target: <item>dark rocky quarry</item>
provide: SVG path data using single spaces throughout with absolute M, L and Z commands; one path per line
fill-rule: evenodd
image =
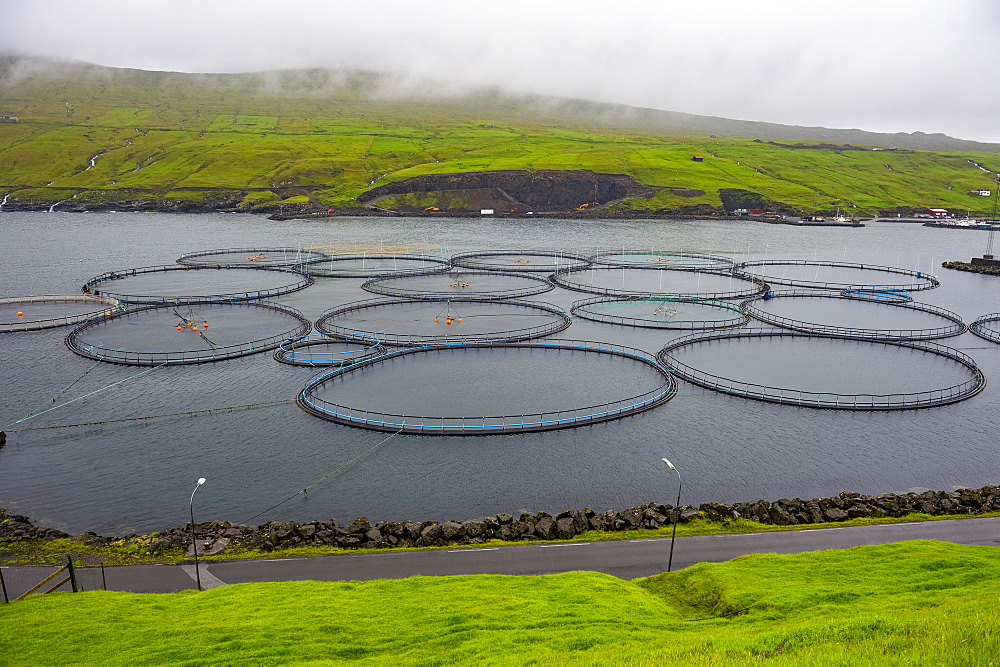
M 404 195 L 423 195 L 434 200 L 434 207 L 454 212 L 478 212 L 484 209 L 507 213 L 545 212 L 566 212 L 606 205 L 626 197 L 651 195 L 656 189 L 637 182 L 629 176 L 617 174 L 599 174 L 586 170 L 542 170 L 534 172 L 516 170 L 424 175 L 374 188 L 358 197 L 358 203 L 365 205 L 376 205 L 388 198 L 394 198 L 393 204 L 379 207 L 402 211 L 422 211 L 429 207 L 415 203 L 420 197 L 411 198 L 412 204 Z M 691 190 L 698 196 L 705 192 Z

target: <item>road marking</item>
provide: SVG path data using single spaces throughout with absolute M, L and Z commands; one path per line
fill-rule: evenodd
M 200 574 L 201 584 L 203 589 L 208 589 L 226 585 L 226 583 L 207 570 L 207 567 L 199 567 L 198 570 Z M 180 565 L 181 569 L 189 575 L 193 581 L 197 581 L 198 576 L 194 565 Z
M 467 549 L 447 550 L 447 553 L 466 553 L 473 552 L 496 551 L 500 548 L 479 548 L 477 549 Z
M 582 546 L 586 546 L 592 543 L 572 543 L 570 544 L 559 544 L 539 545 L 539 548 L 552 548 L 565 547 Z

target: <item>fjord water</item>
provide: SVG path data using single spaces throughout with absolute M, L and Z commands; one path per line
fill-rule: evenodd
M 9 434 L 0 452 L 0 505 L 66 531 L 117 534 L 155 530 L 185 523 L 189 493 L 200 476 L 209 480 L 197 497 L 198 520 L 261 521 L 367 517 L 371 520 L 467 519 L 494 513 L 590 507 L 599 511 L 674 498 L 675 480 L 659 460 L 666 456 L 682 470 L 685 503 L 824 496 L 847 490 L 876 493 L 997 483 L 1000 469 L 997 431 L 1000 347 L 968 334 L 939 341 L 974 357 L 992 383 L 970 400 L 944 407 L 912 411 L 851 413 L 775 405 L 716 394 L 681 382 L 676 399 L 638 416 L 576 429 L 531 434 L 466 437 L 393 435 L 331 424 L 302 412 L 290 401 L 317 370 L 277 363 L 268 353 L 214 363 L 153 369 L 97 363 L 73 354 L 62 344 L 68 328 L 33 332 L 0 334 L 0 428 Z M 87 279 L 107 271 L 172 263 L 183 254 L 211 248 L 329 246 L 373 252 L 405 247 L 443 256 L 481 249 L 543 249 L 588 253 L 625 248 L 716 253 L 743 259 L 794 259 L 863 262 L 930 272 L 941 277 L 940 288 L 912 293 L 915 299 L 954 311 L 967 321 L 1000 309 L 1000 279 L 939 268 L 941 261 L 983 255 L 986 233 L 873 222 L 865 228 L 810 228 L 727 221 L 398 219 L 374 218 L 274 222 L 259 216 L 219 215 L 17 213 L 0 211 L 0 256 L 4 296 L 76 293 Z M 850 363 L 861 393 L 874 385 L 898 392 L 952 383 L 956 369 L 926 355 L 904 353 L 873 362 L 862 355 Z M 730 349 L 726 356 L 744 377 L 767 362 L 761 377 L 772 383 L 804 377 L 817 386 L 826 368 L 838 391 L 851 391 L 849 372 L 794 346 L 759 356 Z M 522 378 L 542 377 L 575 399 L 600 402 L 625 364 L 558 364 L 558 353 Z M 434 382 L 453 380 L 475 386 L 475 373 L 497 373 L 496 368 L 449 355 L 440 375 L 424 366 L 422 383 L 409 376 L 386 388 L 414 409 L 436 410 Z M 619 343 L 654 353 L 681 332 L 623 327 L 578 319 L 556 337 Z M 330 307 L 374 296 L 360 289 L 361 279 L 327 279 L 278 299 L 313 320 Z M 558 288 L 526 299 L 567 307 L 589 295 Z M 517 393 L 519 376 L 483 378 L 486 391 Z M 189 415 L 183 412 L 264 403 L 263 407 Z M 379 402 L 378 388 L 371 384 L 356 398 Z M 349 465 L 298 495 L 299 491 L 350 461 Z M 385 383 L 393 383 L 393 368 L 376 373 Z

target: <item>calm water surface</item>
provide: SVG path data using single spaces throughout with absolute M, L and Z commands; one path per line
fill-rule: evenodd
M 125 419 L 290 400 L 317 370 L 276 363 L 269 353 L 203 365 L 150 369 L 97 363 L 73 354 L 62 344 L 66 329 L 0 335 L 0 371 L 4 384 L 0 426 L 9 436 L 0 453 L 0 505 L 71 532 L 128 533 L 184 524 L 195 479 L 209 479 L 197 497 L 198 518 L 261 522 L 270 519 L 467 519 L 493 513 L 589 507 L 599 511 L 673 498 L 675 481 L 659 460 L 667 456 L 682 470 L 686 503 L 825 496 L 845 490 L 874 493 L 997 483 L 1000 469 L 997 426 L 1000 347 L 968 334 L 941 341 L 973 355 L 992 383 L 970 401 L 942 408 L 888 413 L 846 413 L 768 404 L 719 395 L 683 383 L 675 400 L 639 416 L 583 428 L 535 434 L 464 437 L 395 436 L 340 426 L 308 416 L 289 401 L 233 411 L 114 422 Z M 968 320 L 1000 309 L 1000 280 L 941 269 L 940 261 L 983 254 L 987 235 L 889 222 L 860 229 L 790 227 L 726 221 L 626 221 L 358 219 L 274 222 L 258 216 L 222 215 L 0 213 L 0 242 L 4 296 L 74 293 L 91 277 L 111 270 L 171 263 L 185 253 L 216 248 L 327 246 L 389 251 L 403 246 L 442 256 L 464 251 L 494 249 L 557 250 L 586 253 L 618 248 L 721 253 L 736 259 L 799 259 L 872 263 L 934 273 L 942 287 L 913 294 L 917 300 L 950 309 Z M 524 396 L 516 375 L 504 379 L 495 366 L 454 355 L 439 375 L 428 365 L 397 379 L 388 367 L 378 370 L 391 397 L 430 406 L 456 392 L 438 390 L 442 383 L 483 377 L 492 391 Z M 897 372 L 901 382 L 936 386 L 951 380 L 949 366 L 901 353 L 876 360 L 856 357 L 850 368 L 816 372 L 810 382 L 873 386 L 876 378 Z M 548 364 L 522 373 L 583 401 L 612 392 L 621 364 Z M 279 298 L 312 320 L 336 305 L 373 297 L 359 288 L 362 279 L 318 279 L 313 287 Z M 655 352 L 680 332 L 622 327 L 577 319 L 558 337 L 613 342 Z M 766 355 L 795 372 L 813 353 L 789 348 Z M 529 298 L 567 308 L 584 295 L 560 288 Z M 260 513 L 356 457 L 349 466 L 277 509 Z M 850 320 L 856 313 L 845 308 L 834 319 Z M 375 383 L 363 388 L 377 398 Z

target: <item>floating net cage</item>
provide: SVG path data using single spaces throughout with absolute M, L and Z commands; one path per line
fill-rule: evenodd
M 553 334 L 571 325 L 571 317 L 562 309 L 550 304 L 512 300 L 453 299 L 441 301 L 381 298 L 348 303 L 326 311 L 314 324 L 318 332 L 340 339 L 363 342 L 375 337 L 387 346 L 404 346 L 440 343 L 515 341 L 532 339 Z
M 629 250 L 599 252 L 589 257 L 594 264 L 610 266 L 618 266 L 680 269 L 710 271 L 729 271 L 733 268 L 735 263 L 729 258 L 707 254 L 680 252 Z
M 246 267 L 250 268 L 267 267 L 278 267 L 289 268 L 327 259 L 327 254 L 319 251 L 299 248 L 235 248 L 233 249 L 218 249 L 195 252 L 183 255 L 177 260 L 178 264 L 190 266 L 213 267 Z
M 111 297 L 79 294 L 67 295 L 44 295 L 0 298 L 0 332 L 28 331 L 76 324 L 91 318 L 115 312 L 121 308 L 119 300 Z
M 433 256 L 403 253 L 359 253 L 328 256 L 322 260 L 296 266 L 297 270 L 314 277 L 349 278 L 368 278 L 430 274 L 446 272 L 450 265 L 448 260 Z
M 400 350 L 321 375 L 309 382 L 296 399 L 300 407 L 315 416 L 341 424 L 374 430 L 429 435 L 479 435 L 554 430 L 597 423 L 640 413 L 667 402 L 677 391 L 672 376 L 651 356 L 639 350 L 600 342 L 558 340 L 502 343 L 473 343 L 425 346 Z M 423 391 L 429 385 L 436 387 L 434 392 Z M 581 376 L 589 377 L 587 382 L 578 382 Z
M 642 298 L 596 297 L 575 302 L 571 310 L 573 315 L 589 320 L 626 326 L 666 329 L 697 330 L 740 326 L 749 322 L 749 315 L 738 304 L 708 299 L 675 297 L 671 298 Z
M 735 275 L 746 278 L 756 279 L 772 284 L 831 290 L 859 290 L 871 295 L 876 295 L 894 291 L 915 291 L 937 287 L 940 283 L 933 275 L 907 269 L 846 262 L 824 262 L 797 260 L 761 260 L 739 263 L 733 270 Z
M 328 334 L 309 334 L 281 342 L 273 356 L 279 362 L 292 365 L 318 367 L 345 366 L 384 354 L 387 350 L 375 336 L 361 337 L 357 341 L 332 339 Z
M 967 327 L 960 316 L 937 306 L 910 301 L 904 302 L 857 297 L 853 294 L 788 290 L 775 292 L 769 291 L 763 295 L 743 302 L 742 307 L 753 319 L 782 328 L 820 335 L 879 340 L 927 340 L 959 335 L 965 332 Z
M 917 342 L 864 340 L 806 334 L 768 329 L 745 329 L 734 332 L 709 332 L 688 335 L 671 342 L 658 353 L 657 360 L 675 375 L 693 384 L 724 394 L 768 402 L 807 407 L 846 410 L 884 411 L 932 407 L 955 403 L 972 397 L 985 387 L 986 379 L 974 360 L 960 351 L 927 341 Z M 903 374 L 906 386 L 895 392 L 859 393 L 838 390 L 824 391 L 812 386 L 792 387 L 745 381 L 731 376 L 741 371 L 758 372 L 762 367 L 779 374 L 799 373 L 792 382 L 805 385 L 830 383 L 830 369 L 839 371 L 842 381 L 859 383 L 862 373 L 881 381 L 888 378 L 896 383 Z M 726 343 L 749 341 L 777 341 L 778 347 L 774 364 L 770 366 L 758 351 L 733 348 L 728 357 L 720 347 L 700 347 L 718 341 Z M 700 365 L 736 365 L 724 374 L 701 369 L 677 358 L 687 352 L 693 352 Z M 815 372 L 820 353 L 830 354 L 828 372 Z M 921 353 L 916 358 L 899 354 L 908 373 L 901 373 L 898 367 L 901 362 L 890 357 L 892 352 Z M 943 387 L 920 390 L 917 385 L 925 386 L 936 374 L 944 378 Z M 798 348 L 788 342 L 801 343 Z
M 1000 343 L 1000 313 L 991 313 L 978 318 L 969 325 L 969 331 L 983 339 L 996 343 Z
M 191 364 L 222 360 L 274 349 L 283 341 L 304 335 L 310 331 L 312 325 L 297 310 L 275 303 L 263 301 L 245 301 L 232 303 L 203 302 L 168 305 L 150 305 L 89 320 L 80 325 L 67 336 L 65 341 L 70 350 L 84 357 L 111 363 L 148 366 Z
M 128 303 L 177 303 L 193 301 L 233 301 L 271 298 L 306 288 L 314 282 L 312 278 L 297 272 L 276 268 L 205 267 L 168 265 L 107 272 L 91 279 L 82 288 L 84 293 L 107 296 Z
M 905 303 L 913 301 L 912 297 L 907 290 L 899 289 L 875 289 L 847 289 L 842 291 L 841 294 L 846 297 L 863 300 L 887 303 Z
M 513 250 L 494 250 L 461 253 L 452 256 L 451 261 L 453 266 L 476 270 L 483 270 L 513 272 L 543 272 L 547 273 L 568 268 L 581 268 L 590 266 L 591 262 L 587 257 L 572 253 L 553 251 Z
M 746 298 L 763 292 L 767 286 L 756 278 L 736 277 L 730 273 L 643 267 L 589 267 L 591 268 L 563 270 L 552 273 L 551 282 L 571 290 L 601 295 L 647 298 L 671 298 L 675 297 L 709 299 L 725 299 Z
M 453 268 L 447 272 L 425 275 L 376 278 L 363 283 L 361 287 L 367 291 L 378 294 L 415 299 L 427 299 L 438 300 L 459 297 L 482 299 L 510 299 L 542 293 L 554 288 L 547 279 L 531 275 L 512 273 L 472 271 Z

